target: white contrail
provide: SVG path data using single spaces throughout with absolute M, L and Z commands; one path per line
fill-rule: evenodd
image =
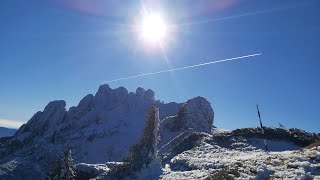
M 262 53 L 255 53 L 257 54 L 252 54 L 248 55 L 235 57 L 231 58 L 214 61 L 193 65 L 182 67 L 171 69 L 164 70 L 155 72 L 148 73 L 132 76 L 120 78 L 103 82 L 104 83 L 109 83 L 124 80 L 132 79 L 140 77 L 152 75 L 169 72 L 181 70 L 186 69 L 203 66 L 211 64 L 214 64 L 229 61 L 242 59 L 257 56 L 262 55 Z
M 290 6 L 273 8 L 271 9 L 266 9 L 258 11 L 250 12 L 245 13 L 236 15 L 228 16 L 224 17 L 207 19 L 199 21 L 193 22 L 189 22 L 176 25 L 178 26 L 182 26 L 193 25 L 204 24 L 219 21 L 223 21 L 238 18 L 255 15 L 270 13 L 277 11 L 287 10 L 295 8 L 298 8 L 304 6 L 312 5 L 314 3 L 300 3 L 298 4 L 294 4 Z

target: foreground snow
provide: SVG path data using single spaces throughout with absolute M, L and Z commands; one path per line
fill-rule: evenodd
M 297 151 L 266 152 L 263 150 L 259 149 L 259 144 L 251 144 L 246 139 L 242 142 L 234 142 L 231 147 L 222 147 L 209 140 L 205 140 L 199 145 L 172 158 L 169 165 L 168 163 L 163 169 L 163 173 L 160 177 L 160 179 L 223 179 L 227 178 L 236 179 L 265 179 L 269 178 L 280 179 L 320 179 L 320 147 L 316 147 L 309 149 L 304 149 Z M 296 148 L 294 145 L 290 146 L 290 143 L 282 142 L 283 145 L 288 148 Z M 280 142 L 275 142 L 280 144 Z
M 137 173 L 135 179 L 140 179 L 144 180 L 149 179 L 177 180 L 198 179 L 210 180 L 231 179 L 315 179 L 320 179 L 320 148 L 319 143 L 314 143 L 312 148 L 301 148 L 291 141 L 272 139 L 267 140 L 269 148 L 268 152 L 264 150 L 264 139 L 232 135 L 232 132 L 228 133 L 218 130 L 220 133 L 216 133 L 212 135 L 207 133 L 189 132 L 189 136 L 185 136 L 179 143 L 175 141 L 183 135 L 179 135 L 172 140 L 173 144 L 172 148 L 162 155 L 162 164 L 155 163 Z

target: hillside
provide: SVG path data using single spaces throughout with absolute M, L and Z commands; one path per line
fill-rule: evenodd
M 0 127 L 0 137 L 5 137 L 14 135 L 14 134 L 16 131 L 16 129 L 12 129 L 3 127 Z
M 264 150 L 264 139 L 253 136 L 260 128 L 245 128 L 227 132 L 217 129 L 213 129 L 215 133 L 211 134 L 200 132 L 191 132 L 187 135 L 178 141 L 166 152 L 160 155 L 161 159 L 161 163 L 155 163 L 133 175 L 127 176 L 131 179 L 162 179 L 166 180 L 179 179 L 187 180 L 188 179 L 201 179 L 205 180 L 236 179 L 320 179 L 320 156 L 319 135 L 305 132 L 301 130 L 295 129 L 295 133 L 289 133 L 293 131 L 277 128 L 265 128 L 275 132 L 282 132 L 283 134 L 277 138 L 268 138 L 267 140 L 269 151 Z M 294 137 L 299 133 L 304 141 L 313 141 L 315 136 L 318 141 L 307 147 L 299 146 L 293 141 L 285 140 L 284 137 Z M 108 177 L 108 173 L 112 172 L 112 168 L 105 171 L 105 175 L 101 175 L 96 179 L 114 179 Z
M 279 140 L 267 140 L 270 148 L 269 152 L 264 151 L 263 139 L 257 138 L 248 138 L 241 136 L 231 136 L 219 134 L 202 135 L 195 146 L 184 151 L 172 157 L 169 163 L 164 166 L 163 171 L 159 178 L 164 179 L 202 179 L 207 180 L 230 179 L 320 179 L 320 146 L 315 146 L 311 148 L 302 148 L 289 141 Z
M 55 162 L 60 159 L 62 154 L 71 150 L 75 165 L 74 170 L 77 174 L 76 179 L 186 179 L 265 179 L 320 178 L 320 147 L 314 143 L 320 139 L 319 134 L 310 133 L 297 129 L 264 128 L 266 135 L 262 136 L 259 128 L 247 128 L 230 131 L 222 130 L 214 127 L 214 112 L 209 102 L 204 97 L 195 97 L 183 103 L 163 103 L 155 98 L 154 92 L 149 89 L 137 88 L 135 93 L 129 92 L 123 87 L 113 89 L 106 85 L 101 85 L 95 95 L 89 94 L 82 99 L 77 106 L 66 109 L 66 102 L 62 100 L 50 102 L 43 110 L 38 112 L 11 137 L 0 138 L 0 179 L 14 180 L 19 179 L 44 179 Z M 264 151 L 263 138 L 266 138 L 269 146 L 269 152 Z M 151 120 L 154 116 L 156 120 L 154 125 Z M 148 114 L 154 108 L 153 115 Z M 313 143 L 309 148 L 305 147 Z

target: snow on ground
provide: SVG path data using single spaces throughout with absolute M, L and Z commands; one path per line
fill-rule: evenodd
M 162 179 L 165 180 L 171 180 L 175 179 L 184 180 L 197 179 L 199 180 L 204 179 L 208 177 L 208 172 L 204 170 L 193 170 L 189 171 L 186 171 L 182 172 L 178 171 L 176 172 L 168 171 L 164 171 L 164 175 L 160 178 Z
M 79 171 L 91 174 L 97 175 L 102 173 L 107 172 L 110 170 L 108 166 L 104 164 L 94 164 L 78 163 L 80 164 L 76 164 L 76 169 Z
M 241 179 L 264 179 L 268 178 L 281 179 L 320 179 L 320 146 L 309 149 L 291 150 L 298 147 L 286 142 L 269 141 L 270 146 L 274 146 L 278 151 L 270 152 L 267 152 L 259 148 L 259 142 L 263 139 L 252 139 L 254 138 L 240 142 L 235 142 L 230 146 L 226 147 L 220 146 L 211 141 L 203 141 L 201 145 L 197 146 L 192 149 L 177 155 L 171 159 L 170 164 L 166 165 L 160 178 L 165 179 L 205 179 L 209 177 L 212 179 L 224 179 L 228 178 Z M 290 149 L 290 151 L 280 151 L 286 148 Z M 285 146 L 279 150 L 279 145 Z M 258 145 L 254 143 L 258 141 Z
M 259 138 L 247 138 L 240 136 L 232 136 L 226 135 L 220 136 L 210 135 L 206 133 L 191 133 L 190 136 L 196 136 L 197 138 L 187 138 L 183 141 L 174 143 L 178 149 L 184 149 L 181 153 L 180 151 L 168 150 L 172 153 L 179 153 L 172 156 L 164 156 L 170 161 L 162 161 L 166 163 L 163 168 L 159 162 L 155 162 L 143 169 L 137 174 L 136 179 L 143 180 L 155 179 L 172 180 L 202 179 L 206 180 L 235 179 L 307 179 L 320 179 L 320 145 L 315 145 L 311 148 L 301 148 L 290 142 L 278 140 L 267 140 L 270 151 L 264 151 L 264 140 Z M 186 147 L 186 142 L 188 145 L 195 144 L 192 149 Z M 200 137 L 200 143 L 193 143 L 189 141 L 198 141 Z
M 232 132 L 229 130 L 223 129 L 214 127 L 213 129 L 212 127 L 212 134 L 219 134 L 228 132 Z
M 296 145 L 291 142 L 282 141 L 276 140 L 266 140 L 267 142 L 268 150 L 273 152 L 275 151 L 277 152 L 289 150 L 298 150 L 302 148 Z M 244 140 L 245 142 L 245 146 L 248 145 L 253 148 L 265 150 L 264 140 L 259 138 L 248 138 Z
M 24 160 L 24 158 L 22 157 L 18 157 L 11 159 L 5 163 L 1 164 L 0 165 L 0 179 L 6 180 L 15 179 L 33 180 L 33 178 L 31 177 L 42 176 L 44 175 L 40 173 L 38 173 L 40 169 L 40 168 L 36 163 Z

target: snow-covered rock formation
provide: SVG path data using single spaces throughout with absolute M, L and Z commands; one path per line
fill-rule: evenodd
M 155 100 L 154 91 L 138 88 L 135 93 L 129 92 L 123 87 L 112 89 L 107 85 L 102 85 L 94 96 L 89 94 L 80 101 L 78 105 L 67 110 L 65 101 L 54 101 L 49 103 L 42 112 L 38 112 L 11 137 L 0 138 L 0 179 L 12 180 L 21 179 L 31 180 L 44 179 L 53 161 L 66 150 L 72 150 L 72 157 L 77 165 L 75 170 L 81 178 L 87 179 L 92 178 L 108 179 L 112 172 L 118 173 L 113 177 L 129 177 L 123 172 L 132 172 L 130 167 L 136 167 L 141 157 L 146 157 L 148 163 L 142 163 L 142 168 L 136 168 L 134 175 L 137 179 L 272 179 L 320 179 L 320 134 L 310 133 L 296 129 L 264 128 L 266 135 L 261 135 L 259 128 L 247 128 L 228 131 L 213 128 L 214 114 L 209 102 L 205 98 L 199 97 L 193 98 L 182 104 L 172 102 L 167 104 Z M 156 126 L 152 123 L 146 123 L 147 113 L 154 104 L 160 112 L 153 117 L 157 117 Z M 130 161 L 120 162 L 127 156 L 130 147 L 143 147 L 144 151 L 134 151 L 137 158 Z M 266 138 L 271 152 L 264 151 L 263 138 Z M 160 119 L 159 140 L 156 135 L 157 131 L 151 131 L 152 127 L 158 127 Z M 160 157 L 161 163 L 157 163 Z M 124 171 L 123 167 L 129 167 Z M 312 144 L 306 148 L 301 148 Z M 129 162 L 133 166 L 128 166 Z
M 11 179 L 18 179 L 22 177 L 30 177 L 31 179 L 44 178 L 51 162 L 55 160 L 67 149 L 72 150 L 75 163 L 100 164 L 110 161 L 121 161 L 127 154 L 128 150 L 132 144 L 136 143 L 139 138 L 144 127 L 147 112 L 154 103 L 159 109 L 159 113 L 160 119 L 164 119 L 160 125 L 160 132 L 162 135 L 160 144 L 166 144 L 176 135 L 192 127 L 193 131 L 210 132 L 213 121 L 213 112 L 209 102 L 203 98 L 199 97 L 189 100 L 185 104 L 171 103 L 166 104 L 159 101 L 155 101 L 154 92 L 149 89 L 137 88 L 135 93 L 129 92 L 123 87 L 112 89 L 107 85 L 101 85 L 95 95 L 90 94 L 86 96 L 80 101 L 78 105 L 67 110 L 65 101 L 53 101 L 48 104 L 42 112 L 38 112 L 10 138 L 0 139 L 0 178 Z
M 182 137 L 186 134 L 193 132 L 202 132 L 211 133 L 212 129 L 212 126 L 214 118 L 214 113 L 209 102 L 205 98 L 201 97 L 197 97 L 187 101 L 187 102 L 183 104 L 178 112 L 176 116 L 170 116 L 166 118 L 161 121 L 161 125 L 160 136 L 161 140 L 159 144 L 160 149 L 164 148 L 168 149 L 168 145 L 170 147 L 175 144 L 170 145 L 170 141 L 174 140 L 175 137 Z

